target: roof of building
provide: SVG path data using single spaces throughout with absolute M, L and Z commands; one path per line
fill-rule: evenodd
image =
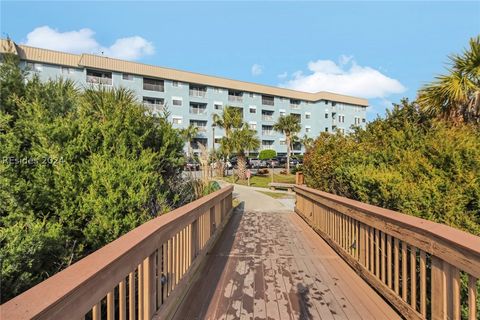
M 8 40 L 4 39 L 0 39 L 1 43 L 0 49 L 0 53 L 10 52 L 16 54 L 23 60 L 73 67 L 82 67 L 135 74 L 144 76 L 205 85 L 236 90 L 290 98 L 311 101 L 328 100 L 355 105 L 368 106 L 368 100 L 361 98 L 344 95 L 323 91 L 315 93 L 310 93 L 283 88 L 236 80 L 167 68 L 90 54 L 73 54 L 57 51 L 15 44 L 13 46 L 8 44 Z

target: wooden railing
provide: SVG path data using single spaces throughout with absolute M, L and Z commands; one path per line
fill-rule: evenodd
M 356 270 L 358 274 L 381 294 L 407 319 L 460 319 L 462 310 L 467 313 L 463 315 L 470 320 L 477 320 L 479 316 L 477 308 L 480 271 L 480 238 L 447 226 L 363 203 L 302 186 L 296 186 L 296 205 L 295 210 L 330 246 Z
M 189 286 L 198 274 L 197 270 L 201 267 L 205 260 L 206 253 L 218 237 L 232 211 L 232 186 L 222 189 L 173 211 L 156 218 L 144 224 L 13 299 L 0 306 L 1 319 L 103 319 L 150 319 L 155 318 L 168 319 L 181 301 Z

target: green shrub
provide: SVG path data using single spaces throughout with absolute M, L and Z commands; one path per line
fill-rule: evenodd
M 277 154 L 275 150 L 267 149 L 265 150 L 261 150 L 258 158 L 261 160 L 266 160 L 274 158 L 278 155 Z

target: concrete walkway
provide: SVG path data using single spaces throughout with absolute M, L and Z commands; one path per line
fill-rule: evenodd
M 244 202 L 244 210 L 247 211 L 278 212 L 285 211 L 293 211 L 294 205 L 294 199 L 276 199 L 257 191 L 263 191 L 270 192 L 270 190 L 263 188 L 255 188 L 234 184 L 234 188 L 233 197 L 238 199 L 240 202 Z M 231 185 L 230 183 L 224 182 L 219 182 L 221 186 Z

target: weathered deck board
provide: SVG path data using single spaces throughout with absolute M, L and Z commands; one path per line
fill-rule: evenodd
M 283 212 L 247 212 L 235 214 L 215 247 L 210 254 L 204 276 L 192 287 L 175 315 L 175 319 L 334 319 L 401 319 L 394 310 L 371 288 L 316 234 L 295 213 Z

